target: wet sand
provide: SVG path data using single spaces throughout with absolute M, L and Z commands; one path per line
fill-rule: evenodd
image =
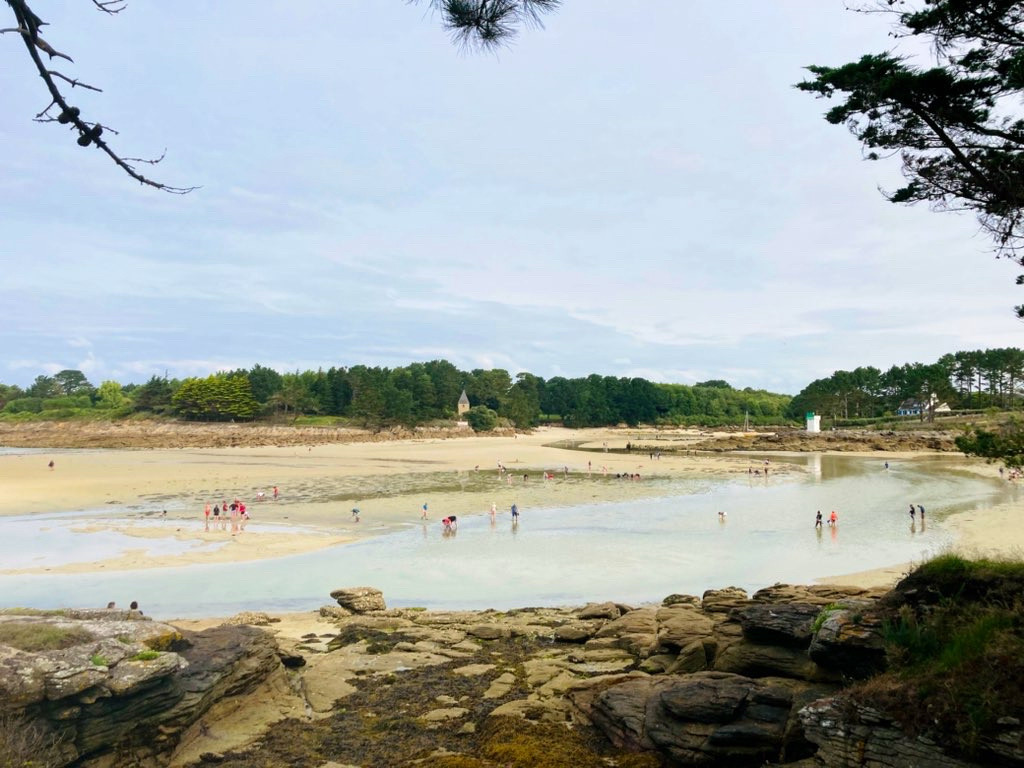
M 696 430 L 575 430 L 542 428 L 529 435 L 279 447 L 199 449 L 76 450 L 0 456 L 0 516 L 72 510 L 115 511 L 125 522 L 106 520 L 94 524 L 141 541 L 107 560 L 9 570 L 4 573 L 104 571 L 246 561 L 296 554 L 384 533 L 420 521 L 422 504 L 428 503 L 428 519 L 435 522 L 445 515 L 485 515 L 493 502 L 504 515 L 512 503 L 533 508 L 629 500 L 664 495 L 673 478 L 746 474 L 751 467 L 761 468 L 761 460 L 735 455 L 666 453 L 653 461 L 648 453 L 622 453 L 628 441 L 667 450 L 684 449 L 708 436 Z M 1020 556 L 1024 550 L 1024 533 L 1016 522 L 1020 510 L 1014 504 L 950 517 L 944 523 L 956 531 L 963 551 L 998 556 Z M 203 506 L 237 498 L 245 502 L 254 521 L 288 526 L 278 531 L 204 531 Z M 894 583 L 910 564 L 849 575 L 829 581 L 871 586 Z M 147 553 L 144 539 L 163 537 L 196 542 L 197 550 L 174 554 Z M 772 462 L 772 478 L 797 479 L 804 469 L 781 462 Z M 997 467 L 964 458 L 964 465 L 981 474 L 997 476 Z M 142 526 L 138 521 L 161 517 L 165 508 L 170 526 Z M 875 453 L 872 458 L 896 460 L 914 454 Z M 358 524 L 350 514 L 353 506 L 361 510 Z M 614 475 L 639 475 L 639 480 L 622 480 Z M 281 497 L 271 499 L 275 484 Z M 499 462 L 509 471 L 499 475 Z M 261 490 L 267 500 L 256 501 Z M 555 475 L 545 482 L 543 472 Z

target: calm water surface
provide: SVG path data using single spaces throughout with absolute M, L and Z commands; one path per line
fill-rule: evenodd
M 807 476 L 797 481 L 746 476 L 684 484 L 690 493 L 629 502 L 523 510 L 519 526 L 513 527 L 506 511 L 493 526 L 486 515 L 462 518 L 456 535 L 444 537 L 438 520 L 356 543 L 272 561 L 95 574 L 0 576 L 0 606 L 94 606 L 138 600 L 150 616 L 224 616 L 242 610 L 307 610 L 331 601 L 328 593 L 336 587 L 366 585 L 382 588 L 389 605 L 469 609 L 574 604 L 607 599 L 633 603 L 656 601 L 673 592 L 700 594 L 706 589 L 735 585 L 752 591 L 777 581 L 800 582 L 917 559 L 943 549 L 952 541 L 941 520 L 953 512 L 989 507 L 1015 498 L 1017 487 L 955 470 L 941 458 L 891 463 L 889 471 L 876 459 L 811 455 L 774 457 L 773 464 L 789 461 L 807 466 Z M 68 532 L 86 513 L 0 520 L 0 560 L 7 569 L 27 566 L 113 556 L 121 549 L 146 547 L 163 552 L 182 544 L 133 538 L 127 545 L 110 532 L 85 544 L 82 535 Z M 838 528 L 813 529 L 815 510 L 839 512 Z M 928 524 L 911 526 L 907 508 L 910 502 L 926 506 Z M 92 511 L 89 516 L 115 516 L 110 511 Z

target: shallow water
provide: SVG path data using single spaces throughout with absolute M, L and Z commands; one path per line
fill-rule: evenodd
M 778 581 L 800 582 L 922 558 L 947 546 L 952 538 L 941 522 L 949 513 L 992 506 L 1015 497 L 1016 487 L 952 469 L 943 459 L 892 462 L 888 471 L 875 459 L 812 455 L 770 459 L 807 465 L 807 477 L 793 481 L 744 475 L 715 482 L 704 479 L 691 484 L 692 493 L 629 502 L 526 510 L 515 528 L 505 510 L 492 525 L 488 515 L 460 518 L 457 534 L 444 537 L 438 520 L 356 543 L 270 561 L 116 573 L 0 576 L 0 605 L 44 607 L 101 605 L 139 600 L 147 613 L 162 616 L 219 616 L 243 610 L 307 610 L 330 601 L 329 592 L 336 587 L 366 585 L 382 588 L 389 605 L 468 609 L 573 604 L 608 599 L 633 603 L 656 601 L 673 592 L 700 594 L 706 589 L 734 585 L 753 590 Z M 0 534 L 0 562 L 7 564 L 30 546 L 46 548 L 48 558 L 54 555 L 49 539 L 31 544 Z M 839 514 L 838 528 L 814 529 L 814 512 L 820 508 L 826 518 L 833 507 Z M 927 507 L 927 525 L 911 525 L 906 506 L 912 502 Z M 135 549 L 152 541 L 132 539 Z

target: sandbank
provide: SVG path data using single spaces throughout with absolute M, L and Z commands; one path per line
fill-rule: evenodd
M 573 430 L 549 427 L 519 436 L 476 436 L 280 447 L 149 449 L 87 449 L 0 455 L 0 516 L 91 510 L 123 515 L 123 522 L 103 519 L 104 528 L 131 537 L 166 537 L 195 542 L 197 550 L 174 554 L 152 554 L 141 544 L 109 559 L 3 571 L 7 573 L 111 571 L 252 560 L 297 554 L 381 534 L 421 521 L 421 505 L 429 503 L 428 520 L 435 523 L 443 516 L 486 514 L 492 503 L 504 514 L 512 503 L 533 508 L 640 499 L 664 494 L 666 478 L 742 474 L 761 460 L 737 454 L 687 453 L 684 449 L 709 437 L 699 430 Z M 993 509 L 957 514 L 943 522 L 957 534 L 957 550 L 990 556 L 1019 557 L 1024 551 L 1024 530 L 1016 524 L 1020 505 L 1008 504 Z M 203 506 L 234 499 L 244 500 L 254 521 L 288 526 L 278 532 L 204 530 Z M 827 579 L 831 582 L 870 587 L 894 584 L 912 565 L 906 563 Z M 658 457 L 622 451 L 629 442 L 678 450 Z M 996 466 L 961 458 L 956 465 L 987 476 L 997 476 Z M 793 479 L 805 470 L 782 461 L 772 464 L 773 477 Z M 878 461 L 913 458 L 921 453 L 871 452 Z M 156 528 L 138 525 L 140 520 L 164 516 L 175 525 Z M 355 506 L 361 510 L 359 523 L 350 514 Z M 623 480 L 615 475 L 639 475 L 639 480 Z M 274 485 L 281 495 L 273 501 Z

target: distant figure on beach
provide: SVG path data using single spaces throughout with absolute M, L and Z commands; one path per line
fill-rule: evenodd
M 815 523 L 815 528 L 822 528 L 822 514 L 819 509 L 816 514 Z
M 428 508 L 428 504 L 426 502 L 422 505 L 421 512 L 421 519 L 427 519 Z
M 912 520 L 912 522 L 915 518 L 915 508 L 913 504 L 909 504 L 909 514 Z
M 54 460 L 50 460 L 48 464 L 48 466 L 51 471 L 54 470 L 55 464 Z
M 351 513 L 352 517 L 356 523 L 360 522 L 360 511 L 358 507 L 354 507 L 356 508 L 352 508 Z
M 264 501 L 265 499 L 265 493 L 262 491 L 258 491 L 256 495 L 256 500 L 259 501 Z
M 277 486 L 274 486 L 272 492 L 274 501 L 275 500 L 277 500 L 279 495 L 279 490 Z
M 836 527 L 838 520 L 838 516 L 835 510 L 832 510 L 829 519 L 829 523 L 830 527 Z
M 887 471 L 889 468 L 889 464 L 887 460 L 884 465 L 884 467 Z
M 216 504 L 213 509 L 213 515 L 215 519 L 220 517 L 220 507 Z
M 495 518 L 496 514 L 496 503 L 492 501 L 492 503 L 490 509 L 490 516 L 492 520 Z
M 514 502 L 511 506 L 511 514 L 514 521 L 518 520 L 519 516 L 519 510 L 516 504 Z
M 442 519 L 442 524 L 445 530 L 446 531 L 450 531 L 457 527 L 457 517 L 453 514 Z
M 130 610 L 139 612 L 141 615 L 141 610 L 139 609 L 139 605 L 137 601 L 132 601 L 130 604 Z
M 204 517 L 205 517 L 207 522 L 208 522 L 211 512 L 211 507 L 209 503 L 208 502 L 205 506 L 204 511 Z
M 922 505 L 918 505 L 918 509 L 920 517 L 923 523 L 925 516 L 925 510 L 923 506 Z
M 724 511 L 718 511 L 718 516 L 720 523 L 724 523 L 726 521 L 727 513 Z

